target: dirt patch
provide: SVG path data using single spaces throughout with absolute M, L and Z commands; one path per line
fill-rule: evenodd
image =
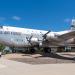
M 74 57 L 72 57 L 72 54 L 71 57 L 69 56 L 67 57 L 67 55 L 69 55 L 68 53 L 67 55 L 66 54 L 8 54 L 3 56 L 3 58 L 5 58 L 10 60 L 18 61 L 18 62 L 28 63 L 28 64 L 53 64 L 53 63 L 75 63 Z M 66 56 L 65 56 L 66 55 Z M 74 55 L 73 56 L 74 56 Z

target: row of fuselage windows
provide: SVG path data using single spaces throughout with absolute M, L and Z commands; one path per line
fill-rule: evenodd
M 4 31 L 0 31 L 0 34 L 6 34 L 17 35 L 21 35 L 23 33 L 18 32 L 14 32 Z M 33 34 L 32 32 L 31 34 Z M 36 31 L 36 33 L 37 33 L 37 32 Z M 41 35 L 41 32 L 40 33 Z
M 15 41 L 20 42 L 26 42 L 22 39 L 15 39 Z
M 21 33 L 19 32 L 14 32 L 4 31 L 0 31 L 0 34 L 6 34 L 17 35 L 21 35 Z

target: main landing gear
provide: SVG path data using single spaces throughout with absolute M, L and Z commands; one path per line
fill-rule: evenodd
M 51 53 L 51 48 L 47 47 L 45 47 L 44 49 L 43 47 L 43 52 L 46 53 Z

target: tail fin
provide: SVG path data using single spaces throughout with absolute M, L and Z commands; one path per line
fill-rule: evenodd
M 71 24 L 71 29 L 74 30 L 75 30 L 75 19 L 72 19 Z

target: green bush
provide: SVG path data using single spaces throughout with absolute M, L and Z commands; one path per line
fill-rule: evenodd
M 4 51 L 2 50 L 6 47 L 4 45 L 0 44 L 0 51 Z

